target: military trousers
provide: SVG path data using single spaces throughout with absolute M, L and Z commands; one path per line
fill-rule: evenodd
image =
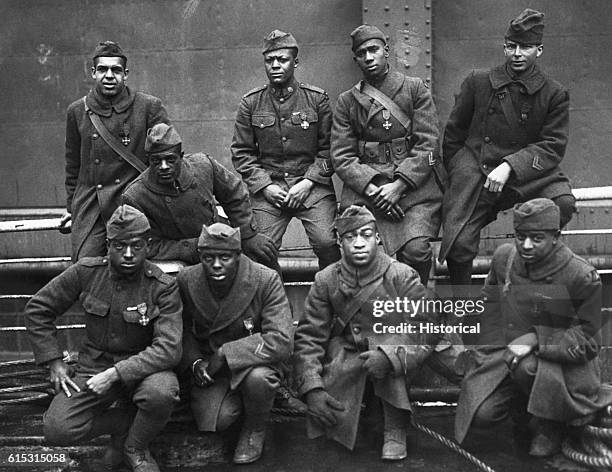
M 273 240 L 276 247 L 280 249 L 283 236 L 291 219 L 295 217 L 300 220 L 315 254 L 319 261 L 319 268 L 322 269 L 340 259 L 340 253 L 334 232 L 334 225 L 336 214 L 336 201 L 333 195 L 327 195 L 316 202 L 309 208 L 290 209 L 286 208 L 280 209 L 275 207 L 262 197 L 256 199 L 253 203 L 254 218 L 259 231 Z
M 178 380 L 172 371 L 161 371 L 146 377 L 131 389 L 120 382 L 116 382 L 106 393 L 98 395 L 88 389 L 86 383 L 91 376 L 79 372 L 73 379 L 82 391 L 73 393 L 70 398 L 63 392 L 56 394 L 43 418 L 43 427 L 45 439 L 49 444 L 66 446 L 83 442 L 103 434 L 120 435 L 127 435 L 126 444 L 139 449 L 146 449 L 148 445 L 166 425 L 174 407 L 179 402 L 179 391 Z M 122 407 L 110 407 L 117 402 L 122 403 Z
M 73 227 L 71 235 L 72 243 L 72 261 L 75 262 L 85 257 L 91 257 L 104 256 L 107 254 L 106 237 L 106 227 L 101 215 L 98 215 L 97 219 L 92 227 L 83 239 L 78 239 L 77 235 L 81 233 Z

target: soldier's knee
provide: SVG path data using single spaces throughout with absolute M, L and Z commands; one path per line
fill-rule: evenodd
M 570 220 L 572 219 L 573 215 L 576 211 L 576 200 L 574 196 L 569 194 L 567 195 L 562 195 L 553 199 L 554 203 L 559 207 L 560 211 L 560 224 L 561 228 L 565 227 Z
M 472 426 L 483 429 L 489 428 L 494 426 L 505 420 L 508 416 L 508 411 L 501 405 L 491 402 L 485 400 L 476 411 L 473 418 Z
M 512 378 L 523 390 L 526 393 L 530 391 L 536 374 L 538 363 L 537 357 L 532 354 L 522 358 L 512 373 Z
M 280 379 L 278 373 L 269 367 L 254 367 L 247 375 L 243 381 L 243 389 L 247 395 L 251 392 L 275 392 L 280 385 Z
M 46 441 L 49 445 L 58 446 L 68 446 L 77 443 L 83 435 L 78 433 L 66 423 L 65 418 L 61 418 L 54 415 L 45 414 L 43 420 L 43 433 Z
M 242 406 L 239 395 L 230 395 L 225 398 L 221 404 L 217 418 L 215 430 L 217 431 L 224 431 L 237 421 L 242 413 Z
M 415 238 L 407 242 L 400 250 L 397 256 L 399 261 L 411 264 L 429 261 L 432 257 L 432 250 L 429 238 L 422 237 L 424 238 Z
M 178 382 L 173 373 L 165 376 L 160 375 L 155 378 L 146 379 L 141 385 L 137 393 L 134 397 L 134 401 L 141 410 L 166 412 L 172 409 L 179 401 L 179 389 Z

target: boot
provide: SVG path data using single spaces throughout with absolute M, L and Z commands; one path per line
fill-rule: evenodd
M 240 435 L 234 454 L 233 461 L 236 464 L 248 464 L 257 461 L 262 455 L 265 437 L 265 429 L 261 430 L 254 430 L 245 425 L 242 429 Z
M 457 287 L 462 286 L 471 286 L 472 266 L 472 261 L 460 263 L 447 259 L 447 263 L 450 281 L 453 287 L 454 296 L 462 296 L 461 290 Z
M 156 462 L 148 449 L 138 449 L 126 445 L 124 448 L 124 457 L 126 462 L 134 472 L 161 472 Z
M 401 460 L 407 457 L 406 434 L 406 430 L 407 416 L 405 411 L 395 407 L 383 400 L 384 426 L 384 441 L 382 451 L 381 459 L 384 460 L 394 461 Z
M 124 433 L 111 435 L 111 440 L 109 445 L 106 449 L 102 461 L 103 465 L 105 469 L 110 471 L 118 469 L 124 462 L 124 454 L 123 454 L 125 442 L 127 435 L 127 431 Z
M 410 264 L 418 273 L 422 284 L 426 287 L 429 280 L 432 263 L 431 259 L 424 262 L 414 263 Z
M 536 423 L 536 427 L 534 436 L 531 442 L 531 446 L 529 451 L 529 455 L 539 457 L 545 457 L 553 455 L 560 452 L 563 430 L 563 423 L 548 420 L 541 418 L 537 418 Z

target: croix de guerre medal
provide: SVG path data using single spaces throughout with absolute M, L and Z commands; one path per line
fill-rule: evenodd
M 151 319 L 146 316 L 147 312 L 147 306 L 144 302 L 137 305 L 137 310 L 140 315 L 140 317 L 138 321 L 142 326 L 146 326 L 149 324 L 150 320 Z
M 388 130 L 392 127 L 392 123 L 389 120 L 389 119 L 391 115 L 389 110 L 385 109 L 382 110 L 382 115 L 385 121 L 383 122 L 382 126 L 387 130 Z
M 310 125 L 308 121 L 307 120 L 307 116 L 305 112 L 301 112 L 300 114 L 301 124 L 302 129 L 306 130 L 307 129 L 308 129 Z

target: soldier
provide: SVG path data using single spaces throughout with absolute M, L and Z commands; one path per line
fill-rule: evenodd
M 224 431 L 244 413 L 244 421 L 233 460 L 237 464 L 251 463 L 259 459 L 262 453 L 265 435 L 265 422 L 269 415 L 280 380 L 280 364 L 290 356 L 293 344 L 291 312 L 279 274 L 241 255 L 240 228 L 234 229 L 222 223 L 216 223 L 208 227 L 204 226 L 198 242 L 198 248 L 201 264 L 183 269 L 178 275 L 178 281 L 184 304 L 184 343 L 183 368 L 192 374 L 191 406 L 199 431 Z
M 455 285 L 470 285 L 473 262 L 478 252 L 481 229 L 495 219 L 498 211 L 510 208 L 516 203 L 539 196 L 551 198 L 561 208 L 561 227 L 569 222 L 575 209 L 575 202 L 568 179 L 558 168 L 564 155 L 568 137 L 569 111 L 569 95 L 564 87 L 544 74 L 537 65 L 537 60 L 543 53 L 542 39 L 544 27 L 543 14 L 535 10 L 527 9 L 512 21 L 506 33 L 504 47 L 505 63 L 489 70 L 475 70 L 464 80 L 445 129 L 443 149 L 444 162 L 450 178 L 450 187 L 445 195 L 443 205 L 443 238 L 439 259 L 447 260 L 451 281 Z
M 486 304 L 478 346 L 473 355 L 472 365 L 463 382 L 456 417 L 456 436 L 459 441 L 463 440 L 470 427 L 491 427 L 511 416 L 517 424 L 515 431 L 525 435 L 527 422 L 533 414 L 536 427 L 530 450 L 532 456 L 549 456 L 559 451 L 564 424 L 580 421 L 612 401 L 612 389 L 601 389 L 598 353 L 601 339 L 601 281 L 595 269 L 560 241 L 560 209 L 551 199 L 537 198 L 514 208 L 515 244 L 504 244 L 496 250 L 483 290 Z
M 241 229 L 242 247 L 246 255 L 257 261 L 274 268 L 278 266 L 276 248 L 271 240 L 256 231 L 247 190 L 241 180 L 207 154 L 197 153 L 184 156 L 180 137 L 174 127 L 161 123 L 148 130 L 145 146 L 145 150 L 150 167 L 134 181 L 124 192 L 122 201 L 141 210 L 149 219 L 152 235 L 150 257 L 163 260 L 177 259 L 193 264 L 198 262 L 197 241 L 203 224 L 210 225 L 218 218 L 216 199 L 220 202 L 232 225 Z
M 293 75 L 298 63 L 298 44 L 290 33 L 274 30 L 264 40 L 263 52 L 265 69 L 270 83 L 252 90 L 242 97 L 237 115 L 231 149 L 234 166 L 241 175 L 250 192 L 256 222 L 259 230 L 272 239 L 279 249 L 288 224 L 293 217 L 300 218 L 321 269 L 338 260 L 340 256 L 332 229 L 336 210 L 336 201 L 331 179 L 333 172 L 329 157 L 329 142 L 332 117 L 327 94 L 320 88 L 297 81 Z
M 308 406 L 307 419 L 308 434 L 311 439 L 325 434 L 350 449 L 354 447 L 366 380 L 373 381 L 375 395 L 382 401 L 384 417 L 384 440 L 382 460 L 399 460 L 406 457 L 406 430 L 410 406 L 407 381 L 431 351 L 435 337 L 430 335 L 390 334 L 374 327 L 376 320 L 388 326 L 405 322 L 434 321 L 437 317 L 414 313 L 412 319 L 407 312 L 386 312 L 383 318 L 374 317 L 372 300 L 419 299 L 426 297 L 425 289 L 414 270 L 386 255 L 378 245 L 380 241 L 373 214 L 364 207 L 351 206 L 335 221 L 342 254 L 342 260 L 316 274 L 314 283 L 306 299 L 304 313 L 295 335 L 295 369 L 300 394 L 304 395 Z
M 127 59 L 119 45 L 111 41 L 104 41 L 97 46 L 93 55 L 92 77 L 95 82 L 94 88 L 85 96 L 72 103 L 67 109 L 66 143 L 66 169 L 67 213 L 62 218 L 62 225 L 71 225 L 72 253 L 73 262 L 85 256 L 101 256 L 106 254 L 106 241 L 105 226 L 114 210 L 119 205 L 122 191 L 146 166 L 144 147 L 147 129 L 157 123 L 170 121 L 160 99 L 140 92 L 133 92 L 125 85 L 128 77 Z
M 398 261 L 411 265 L 419 274 L 423 283 L 427 283 L 432 259 L 430 239 L 438 235 L 442 194 L 432 170 L 435 163 L 438 146 L 438 126 L 435 106 L 427 85 L 420 79 L 405 76 L 391 68 L 388 62 L 389 50 L 384 33 L 374 26 L 361 25 L 351 33 L 354 60 L 362 71 L 364 80 L 339 96 L 333 120 L 331 154 L 335 171 L 344 184 L 340 207 L 345 208 L 352 204 L 364 204 L 374 212 L 384 247 L 389 255 L 397 254 Z
M 130 206 L 124 205 L 117 208 L 107 223 L 108 257 L 82 258 L 35 294 L 25 308 L 26 325 L 37 363 L 48 366 L 56 394 L 43 419 L 45 440 L 54 445 L 73 445 L 104 434 L 111 434 L 111 444 L 104 457 L 105 466 L 118 467 L 124 460 L 135 472 L 160 471 L 147 447 L 165 426 L 178 399 L 178 381 L 171 369 L 179 363 L 181 356 L 182 306 L 176 281 L 146 260 L 148 249 L 149 223 L 143 214 Z M 75 374 L 64 362 L 56 337 L 55 320 L 80 299 L 84 311 L 86 327 L 84 342 L 81 347 Z M 126 400 L 135 404 L 135 409 L 109 408 L 117 400 Z

